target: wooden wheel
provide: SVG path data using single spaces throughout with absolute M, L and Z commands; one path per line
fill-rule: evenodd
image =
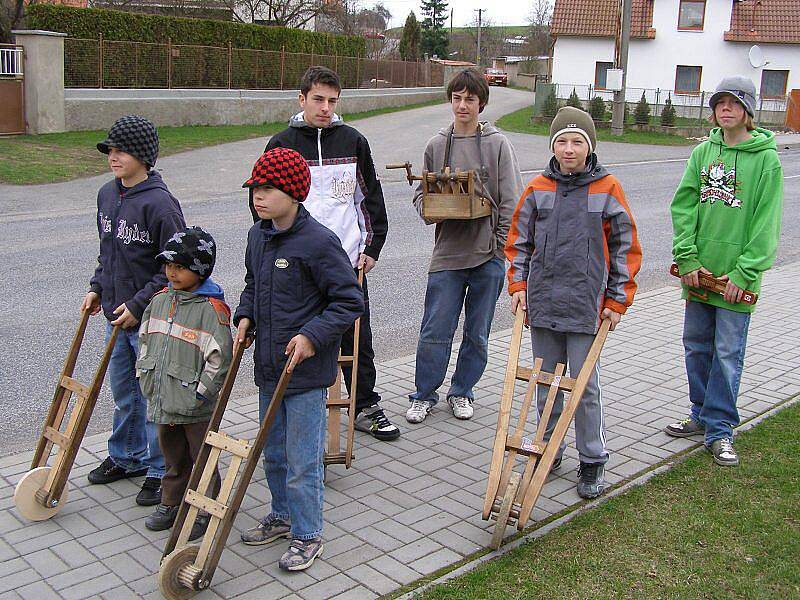
M 19 513 L 26 518 L 33 521 L 42 521 L 53 517 L 62 507 L 66 503 L 68 496 L 68 487 L 64 487 L 58 504 L 52 507 L 46 507 L 37 501 L 36 494 L 47 481 L 52 467 L 45 466 L 33 469 L 23 476 L 15 488 L 14 501 Z
M 193 564 L 198 554 L 199 546 L 195 545 L 191 545 L 175 550 L 164 558 L 160 566 L 158 577 L 158 587 L 164 597 L 168 600 L 184 600 L 192 597 L 199 592 L 185 585 L 181 581 L 180 573 L 182 569 L 189 567 Z
M 507 524 L 509 519 L 510 513 L 521 479 L 519 473 L 513 472 L 510 477 L 508 485 L 499 510 L 491 543 L 491 547 L 497 550 L 501 546 Z

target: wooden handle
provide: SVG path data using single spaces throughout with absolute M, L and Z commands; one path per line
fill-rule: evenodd
M 392 163 L 385 165 L 386 170 L 387 169 L 402 169 L 411 168 L 412 164 L 408 162 L 403 162 L 405 163 Z
M 706 290 L 722 295 L 724 294 L 726 287 L 726 282 L 719 279 L 711 275 L 700 272 L 699 275 L 700 288 Z M 740 303 L 749 305 L 753 305 L 757 302 L 758 294 L 748 290 L 743 290 L 742 298 Z M 678 265 L 674 263 L 670 266 L 670 274 L 676 277 L 680 278 L 680 273 Z M 707 300 L 707 294 L 701 294 L 690 290 L 690 294 L 703 300 Z

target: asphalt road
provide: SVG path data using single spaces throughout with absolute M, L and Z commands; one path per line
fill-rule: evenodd
M 97 240 L 94 219 L 96 189 L 109 177 L 103 176 L 60 184 L 22 187 L 0 186 L 0 271 L 4 287 L 0 300 L 0 403 L 4 409 L 0 430 L 0 455 L 32 448 L 52 397 L 53 387 L 79 316 L 77 311 L 96 260 Z M 414 353 L 422 313 L 427 269 L 433 238 L 433 228 L 424 226 L 410 205 L 411 191 L 398 172 L 385 173 L 381 165 L 408 159 L 419 164 L 426 140 L 449 121 L 448 106 L 435 106 L 360 120 L 355 125 L 368 136 L 383 183 L 390 220 L 390 235 L 376 270 L 369 275 L 376 353 L 378 361 Z M 241 185 L 265 141 L 249 140 L 168 157 L 158 162 L 165 180 L 182 203 L 188 223 L 206 226 L 217 239 L 219 252 L 214 278 L 226 289 L 229 301 L 235 308 L 243 283 L 243 251 L 250 219 Z M 642 291 L 673 283 L 666 270 L 670 261 L 671 229 L 668 206 L 691 148 L 600 143 L 599 156 L 622 181 L 637 220 L 645 257 L 639 281 Z M 800 216 L 796 208 L 800 190 L 800 146 L 780 150 L 786 177 L 786 207 L 778 264 L 800 261 Z M 526 181 L 549 160 L 546 138 L 510 133 Z M 80 381 L 88 381 L 102 347 L 103 325 L 99 318 L 92 319 L 77 373 Z M 494 89 L 485 116 L 490 121 L 530 103 L 530 95 L 514 90 Z M 109 430 L 113 405 L 106 387 L 90 424 L 90 433 Z M 237 382 L 236 395 L 253 393 L 252 362 L 248 355 Z M 506 294 L 500 296 L 493 330 L 512 326 Z

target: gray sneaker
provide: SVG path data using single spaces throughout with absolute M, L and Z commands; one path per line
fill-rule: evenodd
M 579 479 L 577 486 L 577 492 L 580 497 L 586 499 L 592 499 L 601 495 L 606 490 L 607 485 L 604 479 L 604 465 L 597 463 L 581 463 L 579 465 L 579 469 L 578 473 Z
M 716 464 L 723 466 L 735 466 L 739 464 L 739 458 L 733 446 L 732 441 L 726 438 L 721 438 L 712 442 L 710 446 L 706 446 L 711 453 Z
M 675 437 L 687 437 L 704 434 L 705 430 L 704 425 L 690 417 L 688 417 L 680 421 L 671 424 L 665 427 L 664 431 L 669 435 Z
M 300 571 L 309 568 L 317 557 L 321 555 L 323 550 L 323 544 L 321 538 L 317 538 L 310 540 L 293 539 L 287 551 L 283 554 L 279 560 L 279 566 L 282 570 L 291 571 Z
M 249 545 L 262 545 L 270 543 L 278 539 L 290 537 L 290 524 L 282 519 L 268 515 L 260 521 L 258 525 L 241 533 L 241 539 L 244 544 Z

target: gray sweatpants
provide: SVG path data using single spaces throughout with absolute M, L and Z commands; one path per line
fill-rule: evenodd
M 579 460 L 584 463 L 606 463 L 610 457 L 606 447 L 602 400 L 599 378 L 599 361 L 598 361 L 575 414 L 576 445 L 579 453 Z M 542 328 L 532 328 L 531 333 L 534 356 L 543 358 L 543 370 L 553 372 L 557 363 L 568 364 L 570 377 L 576 378 L 586 358 L 595 336 L 586 334 L 557 332 Z M 563 392 L 559 391 L 548 422 L 544 440 L 548 441 L 563 409 Z M 547 399 L 548 387 L 538 386 L 537 395 L 538 416 L 541 417 Z M 558 456 L 562 454 L 566 445 L 562 443 Z

